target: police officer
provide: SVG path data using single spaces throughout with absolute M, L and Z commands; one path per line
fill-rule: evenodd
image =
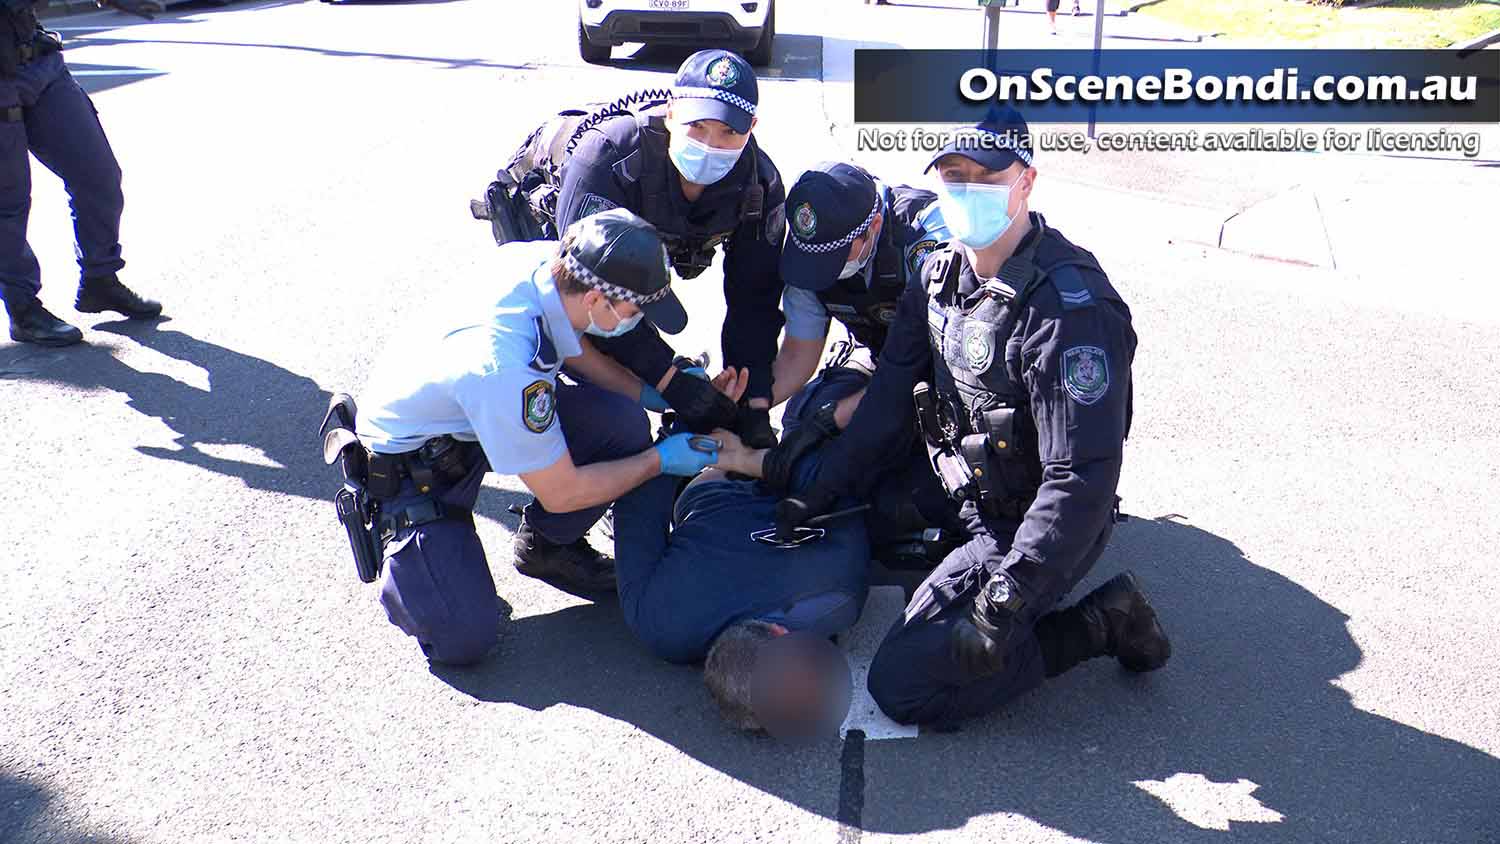
M 9 318 L 10 337 L 16 341 L 61 347 L 82 341 L 82 333 L 47 310 L 36 297 L 40 289 L 40 266 L 25 237 L 30 207 L 30 166 L 28 151 L 63 180 L 73 211 L 77 252 L 82 275 L 74 309 L 87 314 L 114 310 L 132 319 L 158 316 L 161 304 L 139 296 L 120 282 L 116 274 L 124 265 L 118 236 L 123 203 L 120 169 L 90 99 L 73 78 L 62 58 L 60 36 L 41 27 L 30 0 L 0 0 L 0 289 Z M 134 1 L 127 10 L 139 12 Z
M 628 211 L 618 208 L 579 220 L 557 241 L 519 242 L 502 246 L 500 283 L 485 281 L 430 319 L 414 321 L 408 336 L 374 372 L 356 423 L 359 439 L 370 451 L 367 489 L 380 503 L 386 565 L 380 598 L 392 622 L 417 639 L 430 659 L 453 664 L 479 660 L 494 642 L 500 618 L 494 584 L 470 513 L 485 471 L 517 475 L 537 498 L 526 508 L 516 538 L 515 566 L 519 572 L 590 592 L 613 588 L 613 562 L 590 547 L 583 536 L 613 499 L 659 474 L 692 475 L 717 459 L 712 439 L 679 433 L 652 446 L 645 416 L 638 403 L 644 384 L 591 346 L 588 339 L 618 335 L 647 319 L 669 334 L 682 330 L 687 316 L 671 290 L 666 255 L 655 229 Z M 575 381 L 558 381 L 564 364 Z
M 642 112 L 612 117 L 586 130 L 562 166 L 556 225 L 561 230 L 579 218 L 614 206 L 628 208 L 658 228 L 678 275 L 693 279 L 709 265 L 716 247 L 724 245 L 724 287 L 727 312 L 721 335 L 726 368 L 749 368 L 749 387 L 735 418 L 695 420 L 700 428 L 733 427 L 750 444 L 763 448 L 775 443 L 768 416 L 772 393 L 772 364 L 783 319 L 779 306 L 783 286 L 777 272 L 784 229 L 784 191 L 777 169 L 751 136 L 757 120 L 758 84 L 750 65 L 735 53 L 709 49 L 691 55 L 677 71 L 669 103 Z M 673 349 L 648 327 L 600 343 L 600 347 L 649 383 L 656 383 L 673 364 Z M 700 379 L 681 379 L 667 403 L 685 417 L 681 404 L 708 404 L 699 396 L 713 389 Z
M 903 618 L 884 640 L 869 672 L 868 689 L 885 712 L 900 722 L 948 724 L 988 711 L 1088 657 L 1112 654 L 1130 671 L 1151 671 L 1167 662 L 1171 646 L 1133 576 L 1123 573 L 1066 610 L 1053 607 L 1091 568 L 1109 540 L 1118 500 L 1115 495 L 1131 413 L 1131 367 L 1136 341 L 1128 309 L 1091 254 L 1071 243 L 1027 207 L 1036 178 L 1027 123 L 1012 109 L 956 136 L 928 165 L 938 169 L 943 216 L 957 241 L 928 257 L 919 280 L 903 297 L 870 388 L 846 430 L 828 446 L 815 490 L 778 505 L 783 524 L 796 524 L 827 508 L 869 457 L 909 426 L 913 401 L 935 467 L 949 493 L 960 501 L 972 539 L 949 554 L 916 591 Z
M 782 442 L 773 450 L 767 483 L 784 489 L 786 471 L 798 458 L 836 430 L 833 416 L 846 425 L 866 387 L 902 294 L 928 254 L 950 237 L 935 193 L 915 187 L 886 185 L 855 164 L 827 161 L 802 174 L 787 197 L 788 231 L 781 259 L 786 336 L 776 362 L 774 385 L 777 401 L 791 397 L 784 414 Z M 862 483 L 853 492 L 863 498 L 874 498 L 877 484 L 889 494 L 870 524 L 877 543 L 929 526 L 953 527 L 951 513 L 926 463 L 926 449 L 913 429 L 902 444 L 893 445 L 861 474 Z M 838 318 L 852 339 L 823 372 L 809 381 L 826 344 L 831 318 Z

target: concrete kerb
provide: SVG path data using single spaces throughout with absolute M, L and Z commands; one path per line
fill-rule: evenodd
M 1500 43 L 1500 28 L 1498 28 L 1467 41 L 1454 44 L 1450 49 L 1462 51 L 1482 49 L 1498 43 Z

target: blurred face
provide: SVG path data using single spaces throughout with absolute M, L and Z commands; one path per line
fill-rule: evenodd
M 742 133 L 737 132 L 726 123 L 718 120 L 708 119 L 694 121 L 685 124 L 679 123 L 674 119 L 672 108 L 669 104 L 667 111 L 668 132 L 684 132 L 689 138 L 713 148 L 728 150 L 740 150 L 745 147 L 756 124 L 756 118 L 752 118 L 750 132 Z

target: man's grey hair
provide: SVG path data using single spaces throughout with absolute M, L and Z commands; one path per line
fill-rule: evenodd
M 759 730 L 761 726 L 752 710 L 751 685 L 760 649 L 766 642 L 776 638 L 776 632 L 769 622 L 750 620 L 733 624 L 718 635 L 711 646 L 705 663 L 704 676 L 705 682 L 723 717 L 731 726 L 745 730 Z

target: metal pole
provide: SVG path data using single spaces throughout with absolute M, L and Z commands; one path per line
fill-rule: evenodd
M 1098 0 L 1097 5 L 1094 31 L 1093 64 L 1093 75 L 1097 77 L 1100 71 L 1102 51 L 1102 37 L 1104 16 L 1105 0 Z M 1092 141 L 1095 137 L 1095 132 L 1097 103 L 1090 105 L 1090 113 L 1087 136 Z

